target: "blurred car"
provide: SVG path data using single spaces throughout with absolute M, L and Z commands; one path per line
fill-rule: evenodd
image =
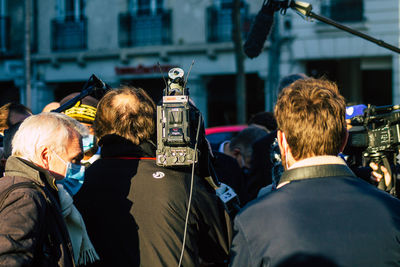
M 244 129 L 248 127 L 248 125 L 231 125 L 227 126 L 221 126 L 208 128 L 207 127 L 205 131 L 207 140 L 209 141 L 212 148 L 212 150 L 214 150 L 218 151 L 218 149 L 221 143 L 228 140 L 229 141 L 233 137 L 239 132 Z

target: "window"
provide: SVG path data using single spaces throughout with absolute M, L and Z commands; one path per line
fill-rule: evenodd
M 207 22 L 208 26 L 207 39 L 210 42 L 227 42 L 232 40 L 232 14 L 233 0 L 220 0 L 214 2 L 214 5 L 210 6 L 207 10 Z M 248 12 L 248 5 L 243 1 L 241 1 L 241 9 L 240 7 L 241 19 L 242 31 L 243 37 L 246 37 L 250 27 L 252 18 Z
M 80 50 L 87 48 L 87 21 L 84 15 L 84 0 L 58 0 L 57 4 L 58 12 L 58 17 L 52 21 L 52 49 L 55 51 Z
M 27 1 L 4 0 L 0 0 L 0 53 L 10 55 L 22 55 L 25 48 L 24 40 L 25 36 L 25 10 Z M 37 52 L 37 1 L 35 0 L 30 1 L 30 23 L 31 29 L 30 33 L 31 45 L 31 52 Z
M 79 20 L 83 18 L 84 10 L 84 0 L 58 0 L 58 6 L 57 4 L 58 10 L 58 19 L 63 20 Z
M 160 45 L 171 43 L 171 11 L 164 9 L 164 0 L 130 0 L 130 12 L 120 14 L 119 21 L 119 40 L 120 46 L 125 47 L 137 46 Z
M 321 9 L 321 14 L 333 20 L 340 22 L 358 22 L 363 20 L 363 0 L 327 0 L 322 2 Z
M 164 6 L 164 0 L 130 0 L 130 8 L 131 12 L 139 16 L 146 15 L 151 15 L 160 14 L 163 12 Z

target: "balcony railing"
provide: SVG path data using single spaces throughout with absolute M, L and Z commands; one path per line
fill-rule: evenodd
M 87 49 L 87 18 L 81 18 L 78 20 L 62 20 L 56 19 L 52 20 L 52 51 L 74 51 L 83 50 Z
M 4 17 L 0 17 L 0 53 L 2 54 L 6 53 L 9 49 L 9 41 L 10 35 L 9 37 L 10 31 L 10 18 L 7 16 L 2 16 Z
M 119 16 L 119 43 L 121 47 L 145 46 L 170 44 L 172 41 L 171 18 L 171 10 L 161 10 L 158 14 L 150 15 L 135 15 L 128 13 L 121 13 Z
M 340 22 L 359 22 L 363 20 L 363 0 L 331 0 L 329 1 L 324 1 L 321 6 L 321 14 L 333 20 Z
M 219 9 L 212 6 L 207 9 L 208 30 L 207 35 L 207 42 L 227 42 L 232 41 L 232 26 L 233 28 L 232 19 L 232 9 Z M 247 6 L 241 8 L 241 25 L 242 35 L 245 40 L 250 29 L 253 16 L 249 15 Z

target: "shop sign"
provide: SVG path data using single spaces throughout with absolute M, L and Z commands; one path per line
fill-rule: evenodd
M 167 73 L 170 69 L 175 67 L 177 66 L 171 65 L 160 65 L 144 66 L 140 64 L 136 67 L 130 67 L 132 66 L 126 67 L 115 67 L 115 71 L 116 75 L 136 75 L 151 74 L 160 73 L 160 71 L 163 73 Z

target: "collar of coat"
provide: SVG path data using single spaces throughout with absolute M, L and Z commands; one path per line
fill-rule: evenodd
M 37 184 L 41 186 L 45 186 L 47 182 L 53 190 L 58 190 L 55 184 L 55 178 L 50 174 L 48 170 L 44 169 L 27 160 L 18 157 L 10 156 L 7 160 L 5 170 L 5 176 L 15 176 L 24 177 L 29 179 L 33 181 Z
M 136 145 L 130 141 L 122 137 L 115 134 L 110 134 L 112 135 L 107 135 L 101 138 L 99 142 L 99 146 L 101 146 L 101 158 L 107 158 L 130 157 L 155 157 L 155 152 L 156 148 L 154 144 L 150 141 L 146 141 L 141 143 L 140 145 Z
M 324 165 L 320 165 L 300 167 L 287 170 L 283 173 L 280 180 L 280 184 L 281 184 L 293 181 L 303 180 L 316 178 L 339 177 L 339 176 L 343 177 L 357 177 L 350 169 L 347 165 L 339 164 L 326 164 Z

